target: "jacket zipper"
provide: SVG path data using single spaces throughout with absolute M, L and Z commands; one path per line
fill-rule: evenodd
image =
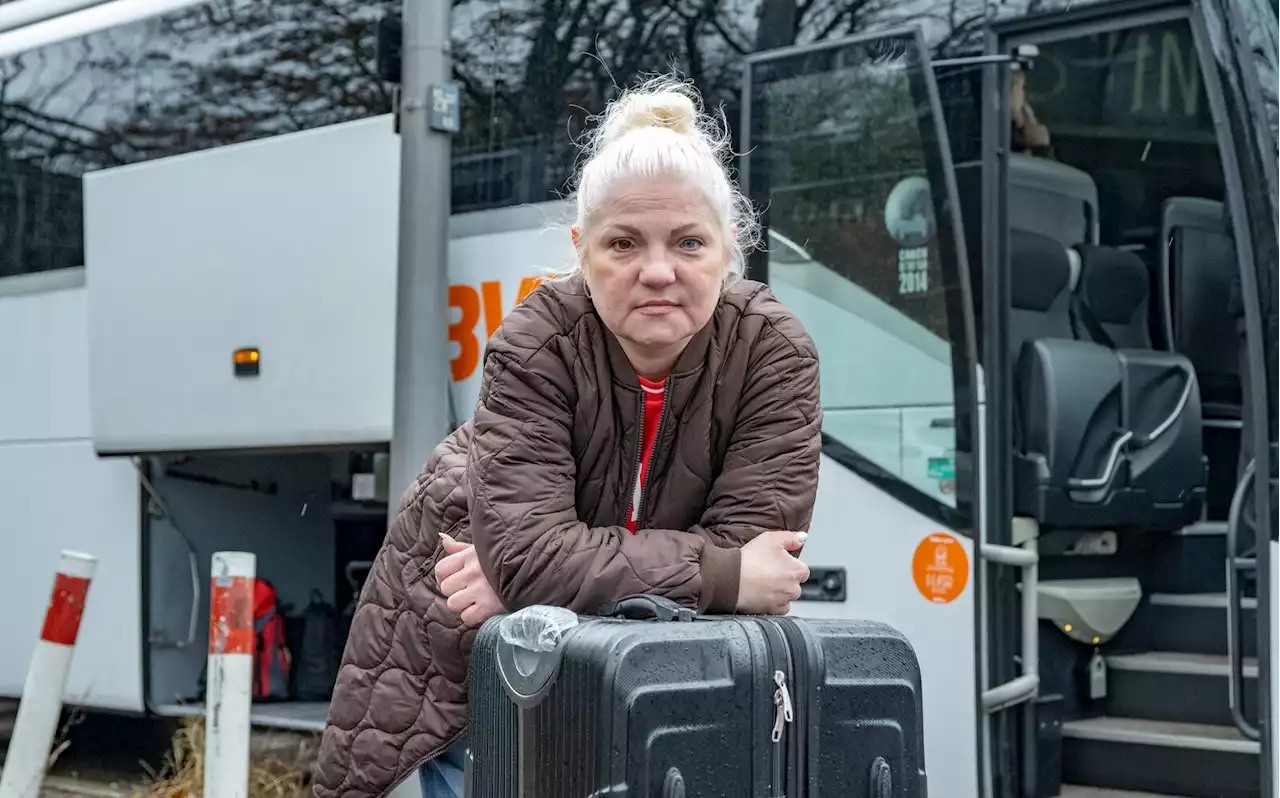
M 632 481 L 633 487 L 631 503 L 631 520 L 634 520 L 637 531 L 644 528 L 643 503 L 652 466 L 658 455 L 658 444 L 661 440 L 668 400 L 668 386 L 664 385 L 662 402 L 659 413 L 658 425 L 655 431 L 653 449 L 650 455 L 650 468 L 641 480 L 640 470 L 645 442 L 644 428 L 646 399 L 645 392 L 642 385 L 639 400 L 637 449 Z
M 631 489 L 629 508 L 630 517 L 626 520 L 636 519 L 635 527 L 637 532 L 641 529 L 638 521 L 639 515 L 639 505 L 641 497 L 640 468 L 642 462 L 644 439 L 645 397 L 642 389 L 638 397 L 637 446 L 629 485 Z
M 467 728 L 462 729 L 430 753 L 418 760 L 416 764 L 380 792 L 373 798 L 388 798 L 395 789 L 411 777 L 417 778 L 419 769 L 426 763 L 450 748 L 466 734 Z M 349 768 L 348 776 L 344 778 L 342 788 L 349 787 Z

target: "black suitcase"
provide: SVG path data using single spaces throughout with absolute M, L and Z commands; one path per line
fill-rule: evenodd
M 746 616 L 705 616 L 659 597 L 632 596 L 601 608 L 600 617 L 536 608 L 489 620 L 477 635 L 471 659 L 469 752 L 466 777 L 468 798 L 820 798 L 923 798 L 926 794 L 919 665 L 908 641 L 891 627 L 874 622 Z

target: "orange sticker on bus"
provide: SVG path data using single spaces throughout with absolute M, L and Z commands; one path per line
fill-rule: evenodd
M 969 578 L 969 564 L 967 554 L 958 539 L 948 533 L 935 533 L 927 537 L 917 546 L 912 563 L 913 579 L 919 591 L 925 598 L 934 603 L 949 603 L 962 594 Z
M 458 350 L 451 362 L 451 376 L 454 381 L 462 381 L 470 377 L 479 365 L 483 349 L 482 340 L 487 341 L 499 327 L 505 314 L 502 304 L 502 287 L 500 281 L 486 281 L 481 283 L 478 291 L 475 286 L 464 284 L 450 285 L 448 291 L 448 305 L 459 310 L 459 319 L 449 325 L 449 340 L 458 345 Z M 520 281 L 517 293 L 516 306 L 544 281 L 544 277 L 525 277 Z M 479 338 L 480 332 L 477 328 L 482 316 L 484 322 L 483 339 Z

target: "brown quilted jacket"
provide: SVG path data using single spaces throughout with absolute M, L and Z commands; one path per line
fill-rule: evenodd
M 382 796 L 465 732 L 468 665 L 475 630 L 465 629 L 438 592 L 433 569 L 441 554 L 439 531 L 475 545 L 484 570 L 508 609 L 550 603 L 590 614 L 609 599 L 640 592 L 664 595 L 705 612 L 731 613 L 736 608 L 741 546 L 761 530 L 807 530 L 817 487 L 821 420 L 818 367 L 814 346 L 800 324 L 762 284 L 733 278 L 709 324 L 689 343 L 668 381 L 667 400 L 641 503 L 638 535 L 624 529 L 642 426 L 642 390 L 621 348 L 596 314 L 579 278 L 542 285 L 507 317 L 486 347 L 481 392 L 473 418 L 440 444 L 413 485 L 405 492 L 360 599 L 338 677 L 314 779 L 315 798 Z

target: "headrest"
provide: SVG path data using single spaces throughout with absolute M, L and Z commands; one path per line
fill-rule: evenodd
M 1096 183 L 1087 172 L 1058 161 L 1022 153 L 1013 153 L 1009 155 L 1008 165 L 1009 181 L 1012 186 L 1034 189 L 1073 198 L 1093 208 L 1097 207 L 1098 197 Z
M 1088 173 L 1063 163 L 1021 153 L 1015 153 L 1008 156 L 1009 208 L 1010 225 L 1051 235 L 1065 245 L 1097 242 L 1096 227 L 1098 223 L 1098 193 L 1095 181 Z
M 1170 265 L 1168 261 L 1172 245 L 1176 242 L 1179 255 L 1177 267 L 1193 266 L 1196 272 L 1191 279 L 1230 279 L 1235 267 L 1233 260 L 1232 243 L 1223 203 L 1211 200 L 1187 197 L 1174 197 L 1165 201 L 1162 208 L 1162 237 L 1166 245 L 1162 254 L 1161 269 L 1167 279 L 1180 280 L 1187 279 L 1188 275 L 1170 276 Z
M 1147 268 L 1139 258 L 1131 253 L 1109 247 L 1097 247 L 1085 245 L 1079 247 L 1082 264 L 1079 293 L 1087 303 L 1094 316 L 1101 323 L 1128 324 L 1147 298 L 1149 290 Z
M 1068 292 L 1071 281 L 1072 269 L 1067 253 L 1063 246 L 1049 236 L 1017 229 L 1010 229 L 1010 286 L 1012 307 L 1025 310 L 1046 311 L 1053 305 L 1054 301 Z
M 1223 235 L 1228 233 L 1224 206 L 1222 202 L 1206 199 L 1190 197 L 1171 197 L 1162 204 L 1162 224 L 1166 237 L 1175 230 L 1182 228 L 1190 228 Z

